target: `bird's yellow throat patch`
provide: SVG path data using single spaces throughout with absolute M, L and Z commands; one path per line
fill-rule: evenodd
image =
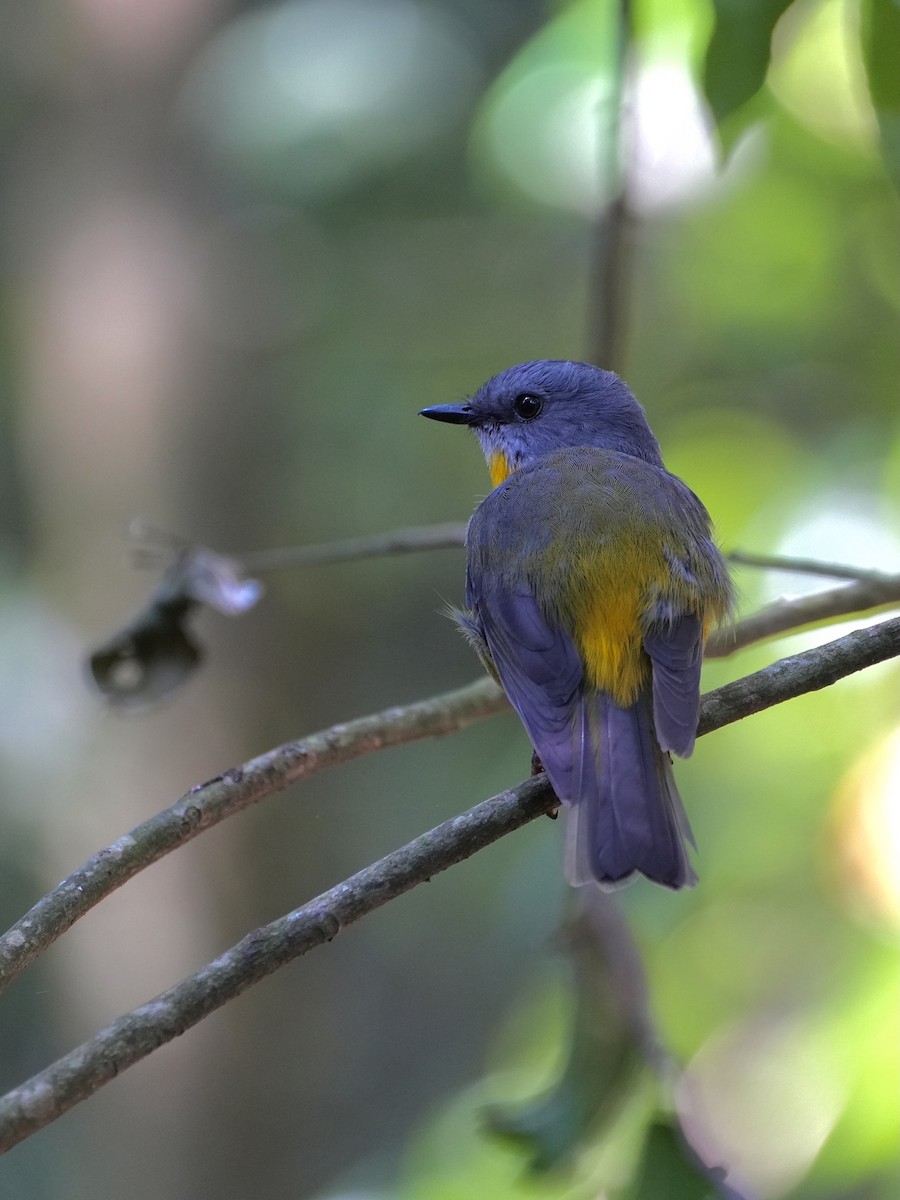
M 501 484 L 513 473 L 514 467 L 508 458 L 501 452 L 493 452 L 488 457 L 487 462 L 492 484 L 495 488 Z

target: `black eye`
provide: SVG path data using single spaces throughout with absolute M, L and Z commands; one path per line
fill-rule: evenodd
M 541 412 L 543 405 L 543 401 L 539 396 L 528 393 L 523 393 L 516 397 L 513 405 L 514 411 L 519 418 L 525 421 L 530 421 L 537 417 Z

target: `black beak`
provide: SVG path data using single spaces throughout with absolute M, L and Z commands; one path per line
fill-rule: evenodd
M 470 405 L 466 404 L 446 404 L 429 407 L 421 410 L 419 415 L 447 423 L 466 425 L 470 425 L 475 421 L 476 417 Z

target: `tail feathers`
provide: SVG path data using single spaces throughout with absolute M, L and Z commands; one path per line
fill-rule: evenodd
M 674 781 L 668 755 L 661 750 L 653 729 L 652 698 L 648 691 L 631 707 L 624 710 L 604 695 L 583 696 L 574 727 L 575 780 L 569 800 L 566 871 L 571 884 L 579 885 L 593 881 L 609 891 L 628 882 L 638 873 L 659 884 L 676 890 L 697 883 L 684 842 L 694 840 Z

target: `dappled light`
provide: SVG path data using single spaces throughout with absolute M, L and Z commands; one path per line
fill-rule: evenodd
M 900 927 L 900 730 L 896 730 L 867 749 L 863 756 L 854 764 L 841 784 L 835 800 L 831 833 L 831 849 L 836 890 L 844 896 L 852 912 L 864 920 L 873 919 L 887 929 Z
M 246 178 L 250 186 L 301 196 L 323 197 L 341 192 L 417 149 L 452 125 L 473 93 L 481 74 L 476 43 L 451 13 L 410 0 L 286 0 L 278 5 L 264 6 L 231 22 L 203 51 L 186 78 L 180 104 L 184 118 L 210 146 L 224 168 Z

